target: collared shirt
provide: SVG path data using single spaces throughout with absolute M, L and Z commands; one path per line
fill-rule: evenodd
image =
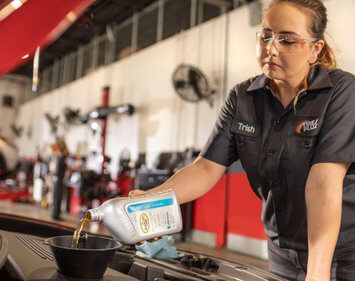
M 280 247 L 303 250 L 307 249 L 307 228 L 305 194 L 305 185 L 311 166 L 317 163 L 336 162 L 352 163 L 344 179 L 341 229 L 339 235 L 338 246 L 355 241 L 355 76 L 342 70 L 326 70 L 316 66 L 311 68 L 307 80 L 308 88 L 300 93 L 296 105 L 292 102 L 285 108 L 273 94 L 268 86 L 268 79 L 262 74 L 234 86 L 221 109 L 218 119 L 210 137 L 201 153 L 203 157 L 225 166 L 230 166 L 233 162 L 240 160 L 253 190 L 263 201 L 263 207 L 261 217 L 265 227 L 266 234 L 272 239 L 278 239 Z

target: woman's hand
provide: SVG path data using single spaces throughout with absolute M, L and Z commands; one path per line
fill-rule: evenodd
M 128 195 L 130 197 L 132 197 L 142 195 L 148 192 L 145 191 L 136 189 L 135 190 L 131 190 Z
M 129 197 L 133 197 L 145 194 L 148 192 L 146 191 L 135 189 L 136 190 L 131 190 L 128 195 Z M 156 241 L 162 238 L 162 236 L 158 236 L 160 237 L 156 237 L 152 239 L 146 240 L 146 241 L 151 243 L 152 242 Z M 141 242 L 136 243 L 136 245 L 140 245 L 144 244 L 145 241 L 141 241 Z

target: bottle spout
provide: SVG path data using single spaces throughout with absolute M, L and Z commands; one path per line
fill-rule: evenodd
M 101 222 L 103 217 L 102 213 L 98 208 L 95 208 L 87 210 L 86 215 L 87 216 L 88 216 L 90 221 L 93 222 Z

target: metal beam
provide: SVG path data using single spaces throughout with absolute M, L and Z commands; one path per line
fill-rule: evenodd
M 164 12 L 164 6 L 165 0 L 159 0 L 158 3 L 159 3 L 158 10 L 157 30 L 157 34 L 156 39 L 157 42 L 161 41 L 163 37 L 163 30 Z
M 84 51 L 84 47 L 82 46 L 78 48 L 77 53 L 77 60 L 76 75 L 76 79 L 78 79 L 83 76 L 83 63 Z
M 60 61 L 58 60 L 54 62 L 52 70 L 52 78 L 51 89 L 54 89 L 58 87 L 59 73 L 59 67 Z
M 110 25 L 108 25 L 106 29 L 106 33 L 105 35 L 106 39 L 105 50 L 105 60 L 104 64 L 108 64 L 114 61 L 115 59 L 115 46 L 117 42 L 117 41 L 114 34 L 112 30 L 112 26 Z
M 139 19 L 139 15 L 138 13 L 134 13 L 132 19 L 132 32 L 131 43 L 131 47 L 134 52 L 137 50 L 138 36 L 138 29 Z
M 96 35 L 90 44 L 92 48 L 92 55 L 91 66 L 92 70 L 94 70 L 98 67 L 99 53 L 99 39 Z
M 190 28 L 195 26 L 197 22 L 196 18 L 197 16 L 197 8 L 198 0 L 191 0 L 191 4 L 190 19 Z
M 198 10 L 197 23 L 200 24 L 203 22 L 203 16 L 204 2 L 205 1 L 201 0 L 198 3 Z

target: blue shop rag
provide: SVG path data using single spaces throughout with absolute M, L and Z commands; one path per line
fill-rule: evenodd
M 163 259 L 175 259 L 181 256 L 179 254 L 174 244 L 174 240 L 172 236 L 163 236 L 162 238 L 156 241 L 150 242 L 146 241 L 145 240 L 143 244 L 137 245 L 135 246 L 136 250 L 136 255 L 146 257 L 153 257 Z

